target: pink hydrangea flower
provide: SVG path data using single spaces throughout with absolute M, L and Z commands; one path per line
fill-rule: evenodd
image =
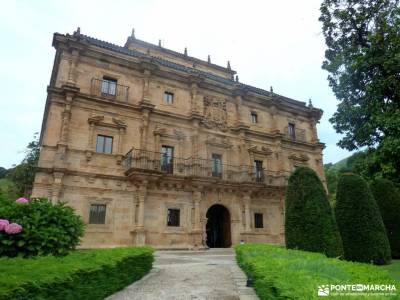
M 21 232 L 22 230 L 22 226 L 16 223 L 12 223 L 8 225 L 7 225 L 5 229 L 5 232 L 9 234 L 16 234 Z
M 23 197 L 19 198 L 15 201 L 18 203 L 25 203 L 29 202 L 29 200 Z
M 9 221 L 4 219 L 0 219 L 0 231 L 6 230 L 4 229 L 9 225 Z

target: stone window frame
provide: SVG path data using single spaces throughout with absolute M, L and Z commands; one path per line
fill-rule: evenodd
M 93 151 L 94 149 L 94 153 L 101 155 L 117 155 L 116 151 L 119 147 L 118 142 L 118 138 L 119 130 L 116 128 L 114 128 L 102 125 L 95 125 L 94 132 L 93 130 L 92 146 L 91 144 Z M 112 137 L 112 152 L 110 153 L 101 152 L 97 152 L 97 138 L 99 135 L 102 136 Z
M 179 105 L 178 101 L 179 101 L 178 93 L 176 88 L 167 87 L 165 86 L 161 86 L 162 93 L 161 98 L 161 103 L 159 103 L 163 106 L 177 108 Z M 173 94 L 173 100 L 171 104 L 167 104 L 164 99 L 165 93 L 169 93 Z
M 259 113 L 258 112 L 254 110 L 250 110 L 250 123 L 253 125 L 259 125 L 260 123 Z M 255 122 L 253 122 L 253 116 L 255 116 Z
M 111 198 L 101 198 L 93 197 L 88 199 L 85 206 L 85 210 L 83 214 L 83 219 L 86 226 L 86 232 L 113 232 L 114 218 L 114 205 L 115 201 Z M 90 224 L 89 221 L 90 208 L 92 204 L 106 205 L 106 209 L 105 222 L 104 224 Z
M 122 149 L 124 137 L 126 130 L 127 125 L 124 121 L 114 117 L 112 118 L 111 122 L 105 122 L 105 115 L 93 115 L 88 118 L 89 128 L 87 149 L 85 150 L 86 156 L 87 161 L 90 161 L 93 153 L 98 155 L 115 156 L 119 158 L 117 162 L 119 164 L 122 157 Z M 109 136 L 113 138 L 112 153 L 102 153 L 96 151 L 97 139 L 98 134 L 99 135 Z
M 187 229 L 187 228 L 190 224 L 187 222 L 188 214 L 186 211 L 186 205 L 185 203 L 175 202 L 167 202 L 161 207 L 162 209 L 162 213 L 161 213 L 164 230 L 164 233 L 182 233 L 188 230 Z M 180 222 L 179 226 L 169 226 L 167 225 L 168 209 L 179 209 L 180 211 Z
M 255 207 L 250 210 L 251 214 L 251 227 L 254 231 L 259 232 L 267 233 L 269 232 L 269 228 L 267 220 L 267 216 L 268 208 L 266 207 Z M 263 228 L 256 228 L 255 225 L 255 214 L 258 213 L 263 215 Z

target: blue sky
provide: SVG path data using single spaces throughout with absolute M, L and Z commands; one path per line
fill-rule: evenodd
M 183 52 L 184 48 L 188 48 L 189 55 L 205 59 L 210 55 L 213 63 L 224 65 L 230 60 L 232 68 L 237 71 L 241 82 L 269 90 L 272 85 L 275 92 L 302 101 L 312 99 L 314 106 L 324 109 L 324 115 L 318 127 L 319 139 L 326 144 L 323 163 L 336 162 L 350 154 L 336 146 L 339 137 L 328 120 L 336 110 L 337 102 L 328 85 L 326 72 L 321 69 L 325 48 L 320 22 L 318 21 L 320 1 L 273 0 L 263 1 L 180 1 L 176 0 L 160 1 L 151 0 L 147 1 L 26 1 L 5 1 L 0 12 L 0 34 L 2 41 L 0 52 L 0 81 L 2 92 L 0 104 L 0 137 L 3 144 L 0 151 L 0 165 L 7 168 L 21 161 L 25 147 L 32 139 L 34 133 L 40 131 L 46 95 L 46 88 L 49 82 L 55 51 L 51 46 L 53 32 L 71 33 L 80 25 L 82 33 L 120 45 L 124 44 L 134 26 L 137 38 L 154 43 L 161 39 L 164 47 Z

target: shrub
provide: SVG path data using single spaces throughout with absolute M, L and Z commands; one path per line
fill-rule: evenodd
M 400 284 L 388 275 L 387 271 L 374 265 L 343 261 L 335 258 L 327 258 L 324 254 L 294 250 L 288 250 L 280 246 L 268 245 L 258 245 L 247 244 L 235 246 L 236 256 L 239 266 L 243 269 L 247 276 L 253 279 L 254 288 L 260 299 L 322 299 L 317 293 L 319 285 L 376 284 L 395 285 L 398 294 L 399 292 Z M 353 295 L 336 297 L 338 299 L 371 299 L 371 296 Z M 385 299 L 398 299 L 398 296 L 386 296 Z M 333 291 L 329 296 L 334 296 Z
M 392 182 L 386 179 L 376 179 L 371 183 L 370 187 L 376 202 L 380 210 L 383 222 L 385 226 L 389 241 L 390 245 L 392 258 L 400 258 L 400 192 L 396 188 Z
M 287 248 L 304 250 L 324 253 L 328 256 L 333 257 L 343 256 L 343 252 L 342 243 L 336 222 L 324 188 L 316 173 L 311 169 L 304 167 L 300 167 L 290 176 L 286 194 L 285 234 Z
M 142 277 L 151 270 L 153 259 L 153 250 L 147 247 L 129 248 L 121 248 L 75 251 L 66 256 L 56 257 L 51 255 L 27 259 L 19 258 L 0 258 L 0 299 L 63 299 L 89 299 L 93 300 L 103 299 Z
M 10 222 L 9 229 L 0 230 L 0 256 L 8 256 L 12 257 L 20 255 L 25 257 L 50 254 L 57 255 L 65 255 L 79 244 L 80 239 L 83 235 L 83 222 L 80 216 L 77 216 L 71 208 L 62 203 L 53 204 L 48 199 L 35 199 L 27 201 L 20 198 L 16 201 L 11 201 L 0 197 L 0 219 Z
M 336 204 L 335 209 L 336 218 L 342 238 L 345 258 L 347 260 L 362 262 L 372 262 L 376 264 L 386 264 L 390 262 L 390 248 L 384 225 L 378 207 L 366 182 L 359 176 L 352 174 L 343 174 L 339 179 L 338 183 Z

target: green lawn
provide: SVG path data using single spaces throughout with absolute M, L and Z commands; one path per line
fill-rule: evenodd
M 396 260 L 393 260 L 391 264 L 390 265 L 382 266 L 382 268 L 386 269 L 389 273 L 390 276 L 395 279 L 399 281 L 400 281 L 400 259 Z
M 64 257 L 44 256 L 26 259 L 20 257 L 14 258 L 0 258 L 0 300 L 7 299 L 63 299 L 103 299 L 140 278 L 150 271 L 153 261 L 153 249 L 146 247 L 127 247 L 122 248 L 75 251 Z
M 296 250 L 288 250 L 283 247 L 270 245 L 244 244 L 235 247 L 238 264 L 253 281 L 254 287 L 260 299 L 321 299 L 317 292 L 321 288 L 329 288 L 328 295 L 336 299 L 400 299 L 400 283 L 389 276 L 388 272 L 381 267 L 369 264 L 350 262 L 328 257 L 322 254 Z M 360 284 L 363 292 L 364 286 L 389 285 L 397 290 L 388 295 L 376 296 L 362 294 L 358 290 L 350 291 L 355 294 L 349 295 L 335 289 L 342 284 L 356 287 Z M 400 266 L 397 260 L 397 264 L 385 267 L 398 271 Z

